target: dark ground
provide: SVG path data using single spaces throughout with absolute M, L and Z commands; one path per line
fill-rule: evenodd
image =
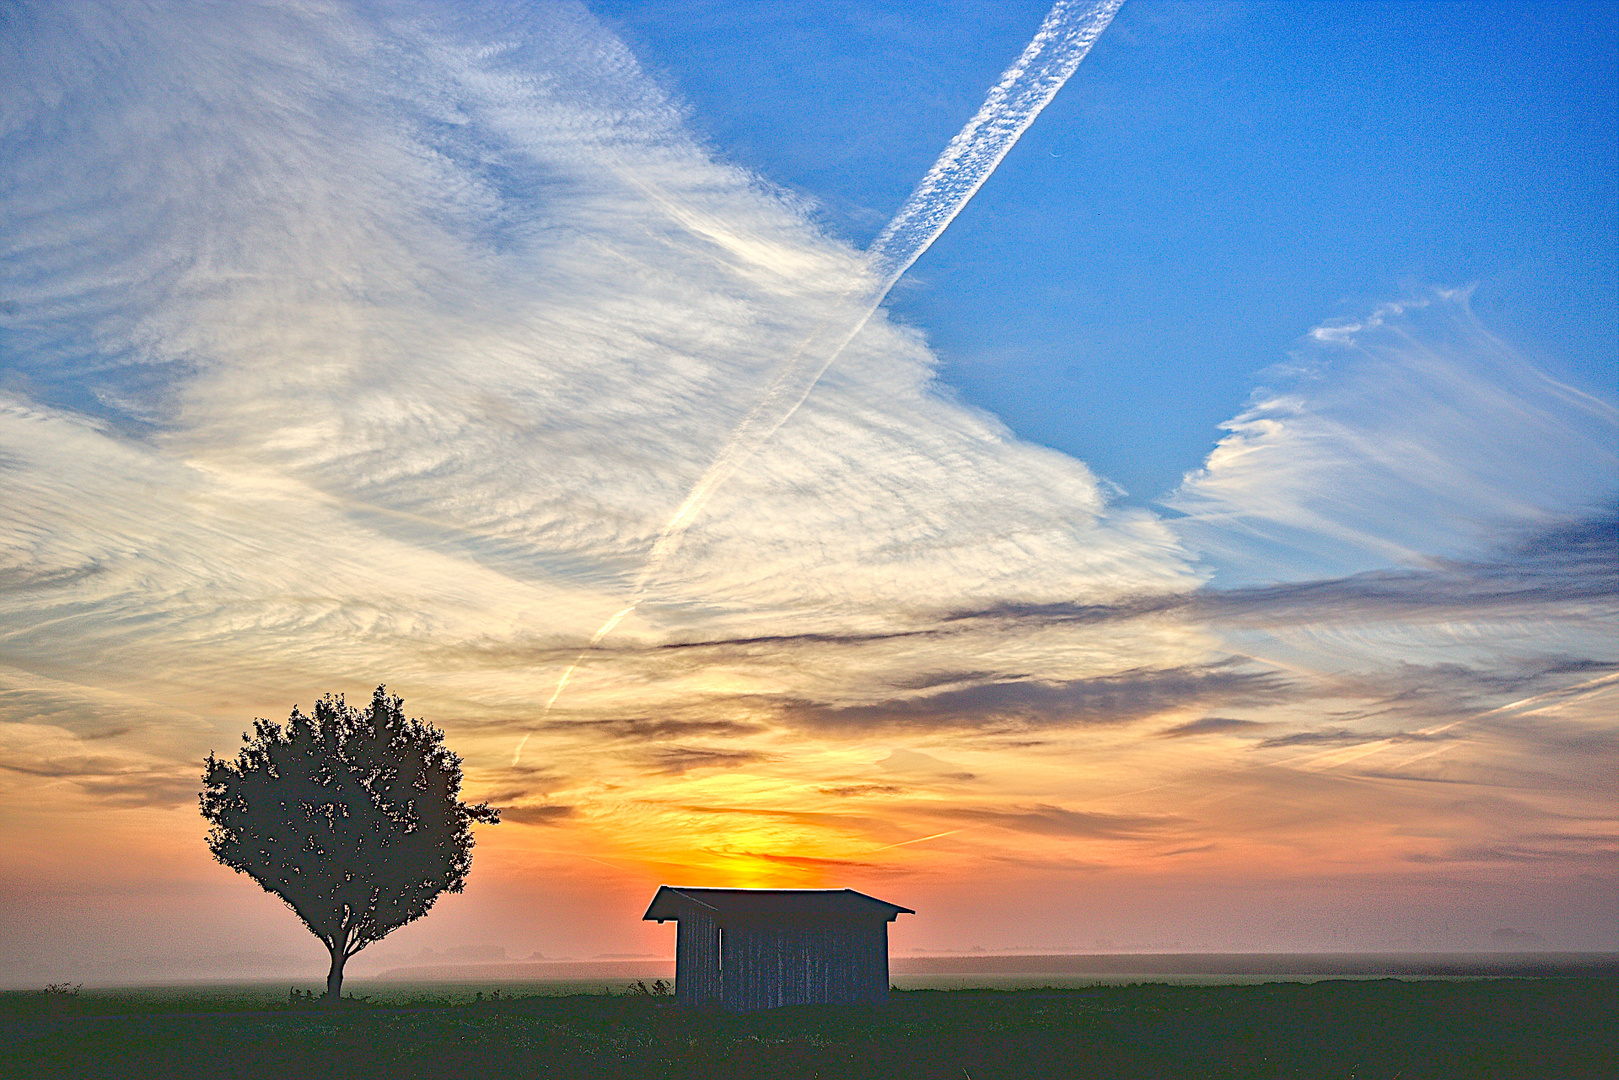
M 0 993 L 0 1077 L 217 1078 L 387 1077 L 392 1078 L 693 1078 L 926 1078 L 930 1080 L 1013 1078 L 1356 1078 L 1619 1078 L 1619 979 L 1546 978 L 1455 981 L 1337 981 L 1210 986 L 1150 984 L 1055 990 L 895 991 L 890 1004 L 875 1008 L 802 1007 L 746 1016 L 689 1014 L 661 999 L 636 995 L 506 998 L 473 1002 L 346 1003 L 338 1008 L 199 993 Z

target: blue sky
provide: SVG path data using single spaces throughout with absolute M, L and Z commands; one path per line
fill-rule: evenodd
M 896 948 L 1084 948 L 1172 941 L 1187 949 L 1617 947 L 1614 773 L 1619 767 L 1619 409 L 1615 402 L 1615 23 L 1612 9 L 1540 5 L 1180 5 L 1131 0 L 984 187 L 878 308 L 865 249 L 1034 35 L 1043 5 L 460 3 L 39 0 L 0 16 L 0 951 L 0 980 L 35 986 L 130 958 L 258 949 L 295 969 L 321 952 L 273 900 L 207 859 L 195 802 L 202 758 L 231 752 L 250 720 L 385 683 L 465 757 L 469 795 L 504 807 L 505 824 L 481 831 L 471 887 L 385 945 L 575 955 L 667 949 L 638 916 L 656 884 L 850 885 L 928 913 L 897 928 Z
M 1149 3 L 1128 2 L 1070 83 L 890 301 L 890 310 L 924 330 L 940 356 L 942 379 L 1025 437 L 1078 456 L 1140 500 L 1156 500 L 1197 467 L 1267 367 L 1286 360 L 1310 326 L 1434 287 L 1476 286 L 1472 305 L 1486 324 L 1586 391 L 1610 391 L 1619 379 L 1619 144 L 1615 6 L 1595 4 L 1391 3 Z M 869 242 L 1044 14 L 1044 3 L 606 3 L 595 5 L 692 110 L 692 123 L 722 156 L 812 199 L 825 226 L 859 245 Z

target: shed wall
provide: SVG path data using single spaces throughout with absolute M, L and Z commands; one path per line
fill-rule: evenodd
M 720 931 L 712 915 L 693 906 L 682 914 L 677 924 L 675 998 L 680 1004 L 693 1007 L 716 1006 L 721 1002 L 720 972 L 721 968 Z
M 720 1003 L 729 1010 L 748 1011 L 800 1004 L 865 1004 L 885 1001 L 888 987 L 887 925 L 885 921 L 809 924 L 725 926 L 721 936 Z

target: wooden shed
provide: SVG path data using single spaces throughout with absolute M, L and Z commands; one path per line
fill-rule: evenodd
M 692 888 L 661 885 L 643 919 L 678 922 L 675 999 L 684 1005 L 748 1011 L 800 1004 L 865 1004 L 885 1001 L 889 986 L 887 924 L 911 910 L 849 889 L 827 890 Z

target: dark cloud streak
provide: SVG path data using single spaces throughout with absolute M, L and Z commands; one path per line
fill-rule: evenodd
M 503 823 L 508 821 L 526 825 L 545 826 L 559 825 L 566 819 L 576 816 L 578 812 L 576 807 L 565 805 L 548 805 L 535 807 L 501 807 L 500 811 Z
M 1139 815 L 1111 814 L 1075 811 L 1056 806 L 1040 804 L 1034 806 L 1003 809 L 958 807 L 940 815 L 954 821 L 965 821 L 1047 836 L 1090 839 L 1140 839 L 1157 835 L 1173 823 L 1172 819 Z
M 860 706 L 838 706 L 830 703 L 798 702 L 785 707 L 784 719 L 789 725 L 815 731 L 867 730 L 872 728 L 1017 730 L 1050 726 L 1124 723 L 1170 710 L 1203 705 L 1263 705 L 1285 699 L 1290 692 L 1282 677 L 1272 672 L 1241 670 L 1229 662 L 1202 667 L 1138 670 L 1094 678 L 1049 683 L 1032 681 L 997 682 Z
M 1422 742 L 1441 742 L 1461 738 L 1459 734 L 1448 732 L 1433 733 L 1409 732 L 1382 733 L 1376 732 L 1360 732 L 1345 728 L 1335 728 L 1324 730 L 1299 732 L 1267 739 L 1257 743 L 1255 749 L 1266 749 L 1296 746 L 1327 746 L 1342 747 L 1383 742 L 1399 743 Z
M 1335 622 L 1353 619 L 1449 618 L 1500 610 L 1586 602 L 1619 602 L 1619 508 L 1516 538 L 1503 545 L 1495 559 L 1475 562 L 1440 562 L 1433 570 L 1411 571 L 1378 570 L 1344 577 L 1252 587 L 1136 597 L 1108 605 L 1064 603 L 1012 604 L 951 612 L 941 619 L 945 624 L 984 620 L 1003 620 L 1032 625 L 1091 625 L 1172 613 L 1212 624 L 1234 620 L 1265 625 Z
M 1217 716 L 1209 716 L 1190 721 L 1161 731 L 1157 734 L 1163 738 L 1178 738 L 1206 734 L 1218 734 L 1249 731 L 1269 726 L 1260 722 Z
M 201 788 L 200 771 L 187 769 L 182 765 L 141 767 L 119 759 L 96 757 L 75 757 L 71 758 L 48 758 L 33 762 L 14 759 L 0 761 L 0 770 L 50 780 L 61 780 L 71 783 L 96 799 L 124 807 L 167 807 L 194 803 Z
M 772 755 L 757 751 L 677 746 L 653 748 L 637 755 L 635 760 L 650 771 L 662 775 L 682 775 L 694 769 L 711 768 L 734 768 L 771 760 Z

